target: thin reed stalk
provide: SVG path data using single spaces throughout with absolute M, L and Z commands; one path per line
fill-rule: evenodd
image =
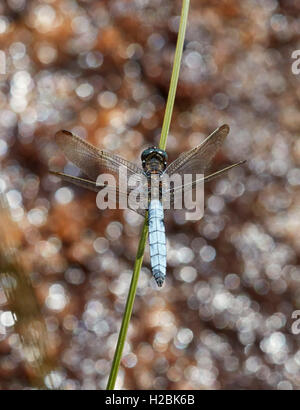
M 118 339 L 106 390 L 112 390 L 114 389 L 121 360 L 124 346 L 126 339 L 127 332 L 131 316 L 136 293 L 139 276 L 143 260 L 144 252 L 148 234 L 148 226 L 147 221 L 148 215 L 147 212 L 145 218 L 134 266 L 133 273 L 126 304 Z M 171 121 L 179 74 L 186 28 L 189 8 L 190 0 L 183 0 L 180 23 L 175 54 L 171 79 L 166 108 L 163 123 L 159 147 L 165 151 Z

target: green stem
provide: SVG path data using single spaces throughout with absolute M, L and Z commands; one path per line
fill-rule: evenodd
M 131 316 L 138 282 L 140 270 L 142 265 L 144 253 L 147 237 L 148 232 L 147 215 L 146 215 L 139 244 L 135 262 L 130 286 L 125 309 L 117 343 L 116 349 L 113 360 L 110 374 L 107 385 L 107 390 L 113 390 L 114 388 L 120 363 L 122 356 L 123 349 L 125 342 L 129 323 Z
M 180 68 L 184 41 L 187 22 L 189 8 L 189 4 L 190 0 L 183 0 L 182 10 L 178 35 L 173 67 L 170 85 L 167 103 L 163 123 L 161 136 L 159 146 L 161 149 L 165 150 L 171 121 L 175 98 Z
M 148 215 L 147 212 L 145 218 L 134 266 L 133 273 L 126 304 L 119 335 L 115 352 L 109 377 L 107 385 L 107 390 L 112 390 L 114 389 L 119 367 L 126 338 L 128 327 L 130 321 L 140 272 L 143 260 L 144 253 L 148 232 L 148 226 L 147 221 Z M 183 0 L 179 30 L 170 85 L 168 97 L 159 146 L 160 148 L 165 150 L 167 141 L 174 104 L 180 68 L 184 40 L 186 28 L 190 0 Z

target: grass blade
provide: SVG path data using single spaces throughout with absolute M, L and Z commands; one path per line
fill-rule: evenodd
M 112 390 L 114 389 L 119 367 L 126 338 L 128 327 L 130 321 L 140 272 L 143 260 L 144 253 L 148 232 L 148 227 L 147 222 L 148 214 L 146 214 L 134 266 L 133 273 L 126 304 L 119 335 L 115 352 L 109 377 L 107 385 L 107 390 Z M 165 150 L 171 121 L 174 104 L 180 68 L 188 14 L 190 0 L 183 0 L 178 37 L 177 42 L 169 91 L 168 97 L 159 146 L 161 149 Z
M 169 131 L 172 115 L 174 104 L 178 81 L 181 62 L 186 28 L 188 16 L 189 6 L 189 0 L 183 0 L 182 10 L 176 48 L 171 79 L 167 103 L 163 123 L 161 136 L 159 146 L 161 149 L 165 150 L 167 142 L 167 138 Z

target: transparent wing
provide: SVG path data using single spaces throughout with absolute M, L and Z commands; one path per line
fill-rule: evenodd
M 129 188 L 127 193 L 120 191 L 117 187 L 106 185 L 99 185 L 94 181 L 86 179 L 73 176 L 67 174 L 54 171 L 50 171 L 51 174 L 55 175 L 68 182 L 72 183 L 76 185 L 95 192 L 98 192 L 104 188 L 107 190 L 112 190 L 112 191 L 116 190 L 116 201 L 118 204 L 120 196 L 127 199 L 131 191 Z M 138 209 L 134 208 L 130 202 L 131 201 L 127 201 L 128 207 L 129 209 L 133 210 L 144 217 L 147 210 L 143 209 Z
M 140 179 L 140 176 L 143 176 L 143 169 L 119 156 L 97 148 L 79 137 L 70 132 L 65 130 L 61 130 L 55 134 L 55 140 L 68 159 L 78 167 L 89 177 L 94 181 L 96 181 L 99 175 L 105 173 L 113 174 L 116 178 L 116 183 L 118 184 L 120 177 L 126 178 L 126 182 L 130 177 L 132 182 L 136 179 L 137 183 Z
M 96 182 L 86 179 L 73 176 L 63 173 L 50 170 L 49 173 L 50 173 L 66 181 L 74 184 L 81 187 L 95 192 L 100 192 L 98 191 L 104 187 L 105 186 L 98 186 L 97 187 Z
M 225 124 L 217 129 L 204 140 L 201 144 L 194 148 L 189 151 L 182 154 L 174 161 L 167 167 L 165 172 L 169 175 L 176 173 L 181 175 L 188 174 L 204 174 L 207 169 L 210 165 L 212 160 L 224 141 L 229 131 L 229 126 Z
M 171 188 L 165 187 L 165 189 L 163 184 L 163 198 L 165 197 L 166 204 L 166 208 L 172 209 L 177 198 L 182 198 L 185 192 L 195 189 L 198 183 L 204 183 L 216 178 L 224 173 L 229 171 L 231 169 L 246 163 L 246 159 L 237 163 L 231 165 L 213 173 L 203 177 L 195 180 L 188 184 L 179 185 Z M 167 200 L 170 200 L 170 205 L 168 206 Z M 167 196 L 169 194 L 170 198 Z

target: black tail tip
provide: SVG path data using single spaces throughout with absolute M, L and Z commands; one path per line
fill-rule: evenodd
M 156 284 L 157 282 L 158 287 L 162 287 L 162 286 L 164 282 L 164 280 L 160 278 L 158 279 L 156 279 Z

